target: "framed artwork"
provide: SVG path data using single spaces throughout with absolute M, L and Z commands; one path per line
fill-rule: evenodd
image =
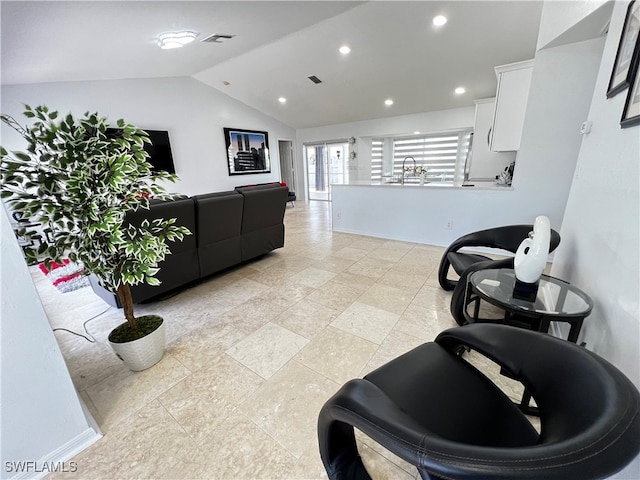
M 634 60 L 640 47 L 639 35 L 640 29 L 640 1 L 634 0 L 629 4 L 621 36 L 607 93 L 607 98 L 611 98 L 621 91 L 630 86 L 634 73 L 633 69 L 634 65 Z
M 229 175 L 270 173 L 271 169 L 268 142 L 268 136 L 267 132 L 242 129 L 228 128 L 224 128 L 224 133 L 226 145 L 226 153 Z
M 633 67 L 634 71 L 634 77 L 628 92 L 621 120 L 621 127 L 626 128 L 635 125 L 640 124 L 640 69 L 638 64 L 640 63 L 640 51 L 635 59 L 635 63 Z

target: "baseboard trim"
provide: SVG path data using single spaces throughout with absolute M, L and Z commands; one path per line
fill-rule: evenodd
M 90 446 L 101 438 L 102 434 L 92 428 L 87 429 L 63 445 L 43 457 L 36 462 L 20 462 L 24 465 L 23 472 L 18 472 L 10 479 L 14 480 L 39 479 L 44 477 L 55 471 L 62 472 L 74 472 L 76 467 L 69 460 Z
M 377 232 L 371 232 L 359 230 L 355 230 L 346 228 L 338 227 L 332 227 L 332 231 L 334 232 L 351 234 L 365 236 L 387 240 L 398 241 L 409 243 L 442 247 L 446 248 L 450 244 L 445 244 L 429 242 L 426 242 L 423 240 L 390 234 L 385 234 Z

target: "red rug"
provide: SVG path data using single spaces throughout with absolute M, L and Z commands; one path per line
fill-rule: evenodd
M 84 287 L 89 286 L 89 279 L 84 273 L 84 265 L 77 263 L 73 263 L 68 259 L 64 259 L 62 264 L 53 262 L 48 270 L 44 263 L 39 264 L 39 268 L 42 272 L 60 291 L 64 293 L 76 290 Z

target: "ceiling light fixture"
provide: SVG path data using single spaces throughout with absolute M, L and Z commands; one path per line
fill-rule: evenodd
M 279 97 L 278 100 L 281 104 L 283 104 L 287 102 L 287 99 L 284 97 Z
M 163 49 L 170 49 L 179 48 L 195 40 L 195 38 L 199 35 L 197 32 L 189 31 L 180 31 L 178 32 L 171 32 L 160 34 L 158 37 L 158 46 Z
M 442 15 L 437 15 L 439 16 L 434 17 L 432 21 L 434 26 L 438 27 L 442 26 L 447 23 L 447 19 L 446 17 Z
M 384 103 L 386 106 L 390 106 L 394 103 L 392 99 L 386 99 L 384 102 Z
M 349 54 L 351 50 L 349 46 L 344 45 L 339 48 L 339 52 L 344 55 L 345 55 Z
M 454 91 L 455 94 L 457 95 L 461 95 L 465 93 L 466 91 L 467 90 L 463 87 L 457 87 Z

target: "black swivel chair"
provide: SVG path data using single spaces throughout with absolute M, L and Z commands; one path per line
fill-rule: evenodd
M 359 379 L 349 381 L 323 406 L 318 419 L 318 434 L 321 458 L 330 479 L 370 479 L 358 453 L 353 428 L 358 429 L 396 455 L 416 466 L 423 479 L 504 479 L 586 480 L 606 478 L 625 467 L 640 451 L 640 395 L 634 385 L 611 364 L 584 348 L 545 334 L 503 325 L 475 324 L 443 331 L 433 343 L 424 344 Z M 456 353 L 461 348 L 468 347 L 483 354 L 500 365 L 529 389 L 536 400 L 540 412 L 541 434 L 537 433 L 524 415 L 490 380 Z
M 512 225 L 483 230 L 465 235 L 455 240 L 443 254 L 438 271 L 438 279 L 442 288 L 446 290 L 453 290 L 451 302 L 451 313 L 458 324 L 462 325 L 466 323 L 464 315 L 464 296 L 468 276 L 473 272 L 484 269 L 503 268 L 513 268 L 514 262 L 514 257 L 498 260 L 494 260 L 486 256 L 460 251 L 463 247 L 480 247 L 501 249 L 515 254 L 520 244 L 533 229 L 533 225 Z M 555 251 L 560 242 L 560 237 L 559 233 L 551 229 L 549 252 Z M 450 267 L 460 276 L 459 280 L 451 280 L 447 278 Z

